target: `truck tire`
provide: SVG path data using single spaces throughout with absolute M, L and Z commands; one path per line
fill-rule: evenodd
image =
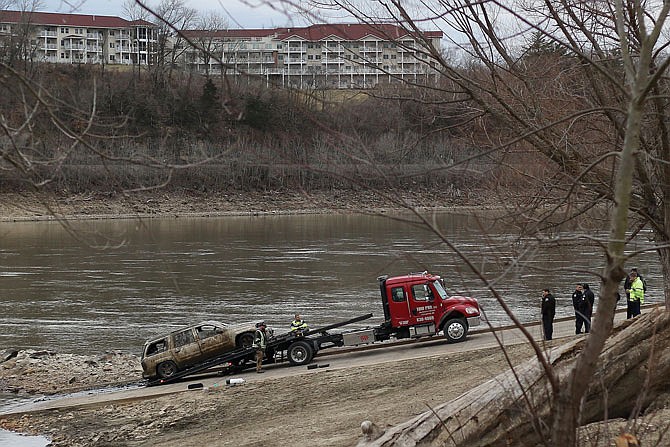
M 172 361 L 161 362 L 157 367 L 157 374 L 160 378 L 165 379 L 169 378 L 175 375 L 178 371 L 177 365 Z
M 246 332 L 242 334 L 240 334 L 237 338 L 236 343 L 236 347 L 239 348 L 244 348 L 251 347 L 254 341 L 254 334 L 250 332 Z
M 458 342 L 463 341 L 466 337 L 468 330 L 467 324 L 465 320 L 460 318 L 455 318 L 447 321 L 443 328 L 443 332 L 445 337 L 449 343 L 454 343 Z
M 287 355 L 289 361 L 291 365 L 304 365 L 308 363 L 312 360 L 314 353 L 312 346 L 308 342 L 302 341 L 297 341 L 289 346 Z

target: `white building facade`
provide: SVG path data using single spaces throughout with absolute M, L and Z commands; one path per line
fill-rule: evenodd
M 146 65 L 151 63 L 154 58 L 157 39 L 157 26 L 145 21 L 128 21 L 119 17 L 73 14 L 13 11 L 2 10 L 0 14 L 0 48 L 6 51 L 20 43 L 23 47 L 23 57 L 39 62 L 80 64 L 133 64 Z
M 192 30 L 184 31 L 184 35 L 195 45 L 186 51 L 182 61 L 194 70 L 212 74 L 224 72 L 238 76 L 259 76 L 276 85 L 304 88 L 370 88 L 381 83 L 404 82 L 428 83 L 435 82 L 438 74 L 434 58 L 423 49 L 427 41 L 439 52 L 442 31 L 423 32 L 420 36 L 410 34 L 399 27 L 390 25 L 338 24 L 324 24 L 300 28 L 285 28 L 250 30 L 224 30 L 214 31 Z
M 442 31 L 430 31 L 414 34 L 394 25 L 347 24 L 319 24 L 306 27 L 263 29 L 185 30 L 180 33 L 187 39 L 170 39 L 164 51 L 180 55 L 176 64 L 206 74 L 225 74 L 241 80 L 261 78 L 269 85 L 306 89 L 313 88 L 371 88 L 377 85 L 397 82 L 434 83 L 439 76 L 433 53 L 425 50 L 428 45 L 439 53 Z M 129 21 L 119 17 L 90 15 L 0 10 L 0 58 L 12 57 L 39 62 L 77 64 L 152 65 L 157 59 L 159 28 L 148 21 Z

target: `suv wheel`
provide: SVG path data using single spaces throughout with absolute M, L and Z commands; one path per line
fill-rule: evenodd
M 172 361 L 161 362 L 157 367 L 157 374 L 160 378 L 164 379 L 169 378 L 175 375 L 178 371 L 177 365 Z

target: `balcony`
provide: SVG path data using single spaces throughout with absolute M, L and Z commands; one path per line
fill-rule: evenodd
M 87 33 L 86 37 L 88 38 L 86 39 L 102 39 L 102 35 L 99 33 Z
M 55 31 L 50 31 L 42 30 L 39 35 L 39 37 L 57 37 L 57 32 Z
M 302 47 L 287 47 L 286 50 L 287 53 L 306 53 L 306 48 Z

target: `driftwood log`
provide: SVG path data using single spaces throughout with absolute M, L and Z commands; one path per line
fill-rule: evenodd
M 543 436 L 548 436 L 551 425 L 552 396 L 543 371 L 538 361 L 534 358 L 511 370 L 501 374 L 453 400 L 431 409 L 406 422 L 387 429 L 374 440 L 368 435 L 359 441 L 358 447 L 387 446 L 401 447 L 418 446 L 486 446 L 535 445 L 543 442 Z M 670 383 L 670 313 L 656 309 L 632 320 L 625 321 L 616 326 L 599 357 L 597 375 L 583 385 L 589 388 L 583 401 L 581 424 L 618 417 L 627 417 L 638 408 L 644 409 L 659 392 L 668 392 Z M 561 382 L 565 382 L 585 339 L 581 338 L 551 349 L 547 355 Z M 445 387 L 449 379 L 446 375 Z

